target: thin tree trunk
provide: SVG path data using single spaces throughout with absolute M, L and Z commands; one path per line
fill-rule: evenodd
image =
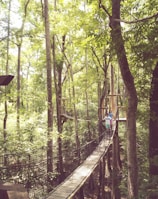
M 100 87 L 100 81 L 98 84 L 98 102 L 99 100 L 98 105 L 99 103 L 98 108 L 99 106 L 98 111 L 98 117 L 99 119 L 98 124 L 99 136 L 99 140 L 101 140 L 103 135 L 103 131 L 105 130 L 103 127 L 103 118 L 105 117 L 107 109 L 106 111 L 105 108 L 105 99 L 107 95 L 107 86 L 108 82 L 107 84 L 106 74 L 105 73 L 105 78 L 102 89 Z
M 63 164 L 62 144 L 62 131 L 63 125 L 61 116 L 62 112 L 62 78 L 63 60 L 63 56 L 61 59 L 58 65 L 57 64 L 56 59 L 55 46 L 56 48 L 55 35 L 53 35 L 52 38 L 53 42 L 52 46 L 53 62 L 54 81 L 56 96 L 56 105 L 57 119 L 58 137 L 58 162 L 57 169 L 60 174 L 59 182 L 60 182 L 64 179 Z M 62 39 L 62 50 L 61 48 L 62 54 L 64 54 L 65 44 L 65 36 L 63 36 Z M 57 4 L 56 0 L 54 0 L 54 8 L 55 12 L 57 8 Z
M 47 100 L 48 106 L 47 115 L 48 113 L 47 120 L 48 118 L 47 125 L 47 163 L 47 177 L 48 183 L 52 184 L 50 172 L 51 174 L 53 171 L 53 142 L 52 138 L 53 124 L 53 112 L 52 95 L 52 75 L 51 58 L 51 49 L 50 34 L 49 23 L 48 6 L 48 0 L 44 0 L 44 11 L 45 23 L 46 47 L 46 52 L 47 76 Z M 50 191 L 50 189 L 52 188 L 48 187 L 48 191 Z
M 6 87 L 5 90 L 5 100 L 4 104 L 5 112 L 3 123 L 3 128 L 4 144 L 4 154 L 8 153 L 7 152 L 7 126 L 8 110 L 7 100 L 6 91 Z M 9 53 L 10 37 L 10 18 L 11 4 L 11 0 L 9 1 L 8 10 L 8 25 L 7 40 L 7 48 L 6 63 L 6 75 L 8 75 L 9 65 Z M 7 160 L 4 156 L 4 165 L 6 165 L 7 164 Z
M 86 113 L 87 121 L 88 135 L 88 140 L 90 141 L 92 138 L 90 127 L 90 123 L 89 118 L 90 120 L 89 113 L 89 105 L 88 94 L 87 89 L 88 91 L 88 64 L 87 55 L 88 57 L 87 52 L 87 47 L 85 50 L 85 60 L 86 74 L 86 84 L 85 88 L 86 102 Z
M 112 39 L 113 43 L 117 56 L 122 76 L 125 85 L 128 92 L 128 98 L 127 119 L 127 149 L 128 169 L 128 198 L 130 199 L 137 198 L 138 194 L 138 182 L 137 184 L 138 178 L 137 160 L 136 145 L 136 121 L 137 101 L 137 95 L 134 83 L 134 80 L 132 75 L 130 71 L 128 62 L 124 46 L 124 43 L 121 30 L 120 22 L 115 20 L 116 19 L 120 19 L 120 0 L 112 0 L 112 16 L 110 20 L 110 26 L 112 29 Z
M 19 143 L 20 141 L 20 100 L 21 84 L 20 78 L 21 64 L 21 44 L 19 44 L 18 46 L 17 44 L 18 50 L 18 57 L 17 72 L 17 131 L 19 139 Z
M 70 72 L 71 80 L 73 85 L 72 86 L 73 103 L 73 108 L 75 120 L 75 133 L 76 145 L 77 155 L 78 160 L 77 162 L 79 166 L 80 163 L 80 158 L 81 160 L 80 153 L 80 141 L 78 131 L 78 123 L 77 112 L 75 102 L 75 90 L 73 76 L 72 66 L 70 64 Z
M 20 113 L 21 97 L 21 75 L 20 77 L 21 69 L 21 52 L 23 40 L 23 34 L 25 22 L 27 14 L 27 10 L 30 0 L 27 0 L 24 6 L 24 16 L 22 21 L 22 25 L 21 26 L 20 31 L 18 31 L 16 36 L 17 38 L 17 44 L 16 44 L 18 48 L 18 56 L 17 73 L 17 131 L 19 138 L 19 143 L 20 141 Z
M 110 100 L 111 104 L 110 105 L 110 112 L 111 110 L 113 114 L 116 114 L 116 110 L 117 112 L 116 107 L 116 99 L 115 101 L 116 97 L 117 96 L 113 96 L 117 93 L 115 93 L 114 82 L 115 81 L 114 76 L 114 68 L 111 64 L 110 70 L 111 68 L 111 81 L 110 86 L 111 84 L 110 93 L 111 95 Z
M 103 56 L 104 58 L 103 64 L 101 64 L 100 60 L 96 53 L 94 48 L 92 48 L 92 51 L 97 60 L 98 64 L 102 69 L 104 73 L 104 82 L 102 88 L 101 87 L 101 83 L 99 79 L 98 84 L 98 108 L 99 106 L 98 111 L 98 117 L 99 119 L 98 124 L 99 140 L 101 140 L 103 131 L 104 130 L 103 127 L 102 122 L 103 118 L 105 115 L 105 98 L 108 92 L 108 82 L 106 76 L 107 78 L 107 72 L 108 66 L 106 58 L 106 56 L 105 51 Z M 96 67 L 98 75 L 99 77 L 99 72 L 98 67 Z
M 57 65 L 56 61 L 55 48 L 55 37 L 53 34 L 53 43 L 52 47 L 53 59 L 53 64 L 54 78 L 54 82 L 56 94 L 56 101 L 57 119 L 58 137 L 58 172 L 60 173 L 60 177 L 59 181 L 60 183 L 63 179 L 64 178 L 63 173 L 63 163 L 62 146 L 62 139 L 61 137 L 63 125 L 61 116 L 62 112 L 62 104 L 61 106 L 62 100 L 62 76 L 63 60 L 60 60 L 59 64 Z M 62 53 L 64 53 L 65 37 L 64 35 L 62 38 Z

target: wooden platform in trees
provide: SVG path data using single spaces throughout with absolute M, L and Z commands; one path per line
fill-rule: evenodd
M 116 121 L 122 122 L 126 122 L 128 120 L 125 118 L 117 118 Z
M 69 199 L 73 197 L 82 186 L 85 182 L 90 176 L 96 167 L 97 167 L 98 163 L 103 156 L 104 156 L 108 149 L 111 143 L 111 138 L 109 138 L 106 136 L 105 136 L 97 147 L 89 157 L 75 170 L 71 174 L 71 175 L 66 178 L 64 182 L 57 186 L 49 195 L 47 199 Z
M 20 184 L 14 184 L 6 183 L 4 184 L 0 184 L 0 199 L 29 199 L 29 196 L 27 191 L 26 188 L 22 187 L 24 186 Z

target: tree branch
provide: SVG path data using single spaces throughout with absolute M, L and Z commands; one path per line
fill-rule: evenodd
M 68 115 L 63 113 L 62 115 L 61 113 L 61 116 L 64 122 L 68 121 L 67 120 L 67 119 L 71 120 L 75 120 L 75 117 Z M 76 119 L 79 121 L 90 121 L 92 120 L 82 119 Z
M 104 5 L 103 5 L 101 0 L 99 0 L 99 8 L 102 8 L 108 16 L 110 19 L 111 16 L 107 10 Z
M 155 14 L 145 18 L 133 20 L 134 21 L 128 21 L 120 19 L 114 19 L 114 21 L 123 22 L 124 23 L 131 24 L 135 23 L 142 22 L 149 20 L 153 18 L 158 17 L 158 13 Z
M 112 20 L 119 22 L 122 22 L 128 24 L 132 24 L 140 22 L 144 22 L 145 21 L 158 17 L 158 12 L 152 15 L 141 19 L 137 19 L 132 21 L 128 21 L 123 19 L 116 19 L 116 18 Z M 108 16 L 111 21 L 111 16 L 105 6 L 103 5 L 101 0 L 99 0 L 99 8 L 102 8 Z
M 94 49 L 94 47 L 91 47 L 93 53 L 96 58 L 99 65 L 103 70 L 103 68 L 99 58 L 96 53 Z

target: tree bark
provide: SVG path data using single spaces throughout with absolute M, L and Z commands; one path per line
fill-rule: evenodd
M 158 161 L 157 163 L 158 157 L 158 146 L 157 142 L 158 138 L 158 61 L 156 65 L 156 66 L 153 72 L 153 75 L 151 84 L 150 99 L 150 113 L 149 130 L 149 173 L 151 177 L 154 175 L 158 175 Z
M 112 0 L 112 16 L 110 20 L 110 26 L 112 30 L 111 33 L 113 45 L 116 52 L 119 65 L 121 72 L 122 77 L 128 93 L 128 97 L 127 118 L 127 149 L 128 171 L 128 198 L 131 199 L 137 198 L 138 194 L 138 182 L 137 184 L 138 176 L 137 162 L 136 143 L 136 122 L 137 100 L 137 95 L 134 83 L 134 79 L 130 71 L 128 62 L 125 50 L 122 34 L 120 22 L 115 20 L 116 19 L 120 19 L 120 0 Z

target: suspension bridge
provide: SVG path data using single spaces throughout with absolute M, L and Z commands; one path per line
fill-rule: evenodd
M 111 198 L 118 198 L 119 194 L 118 183 L 118 171 L 121 167 L 120 162 L 119 146 L 118 131 L 118 123 L 121 122 L 125 122 L 127 118 L 122 118 L 118 119 L 117 117 L 116 122 L 116 124 L 113 131 L 112 131 L 110 135 L 109 132 L 105 134 L 94 151 L 90 154 L 82 164 L 78 167 L 60 184 L 51 192 L 50 192 L 48 197 L 46 198 L 49 199 L 70 199 L 75 198 L 84 199 L 84 187 L 87 181 L 88 181 L 92 180 L 91 176 L 92 178 L 93 173 L 98 166 L 99 168 L 99 189 L 97 194 L 97 198 L 102 198 L 102 199 L 106 197 Z M 112 179 L 109 179 L 112 182 L 108 183 L 108 176 Z M 112 157 L 110 158 L 108 153 L 112 153 Z M 107 187 L 107 191 L 106 192 L 105 187 Z M 107 180 L 106 178 L 105 176 L 107 176 Z

